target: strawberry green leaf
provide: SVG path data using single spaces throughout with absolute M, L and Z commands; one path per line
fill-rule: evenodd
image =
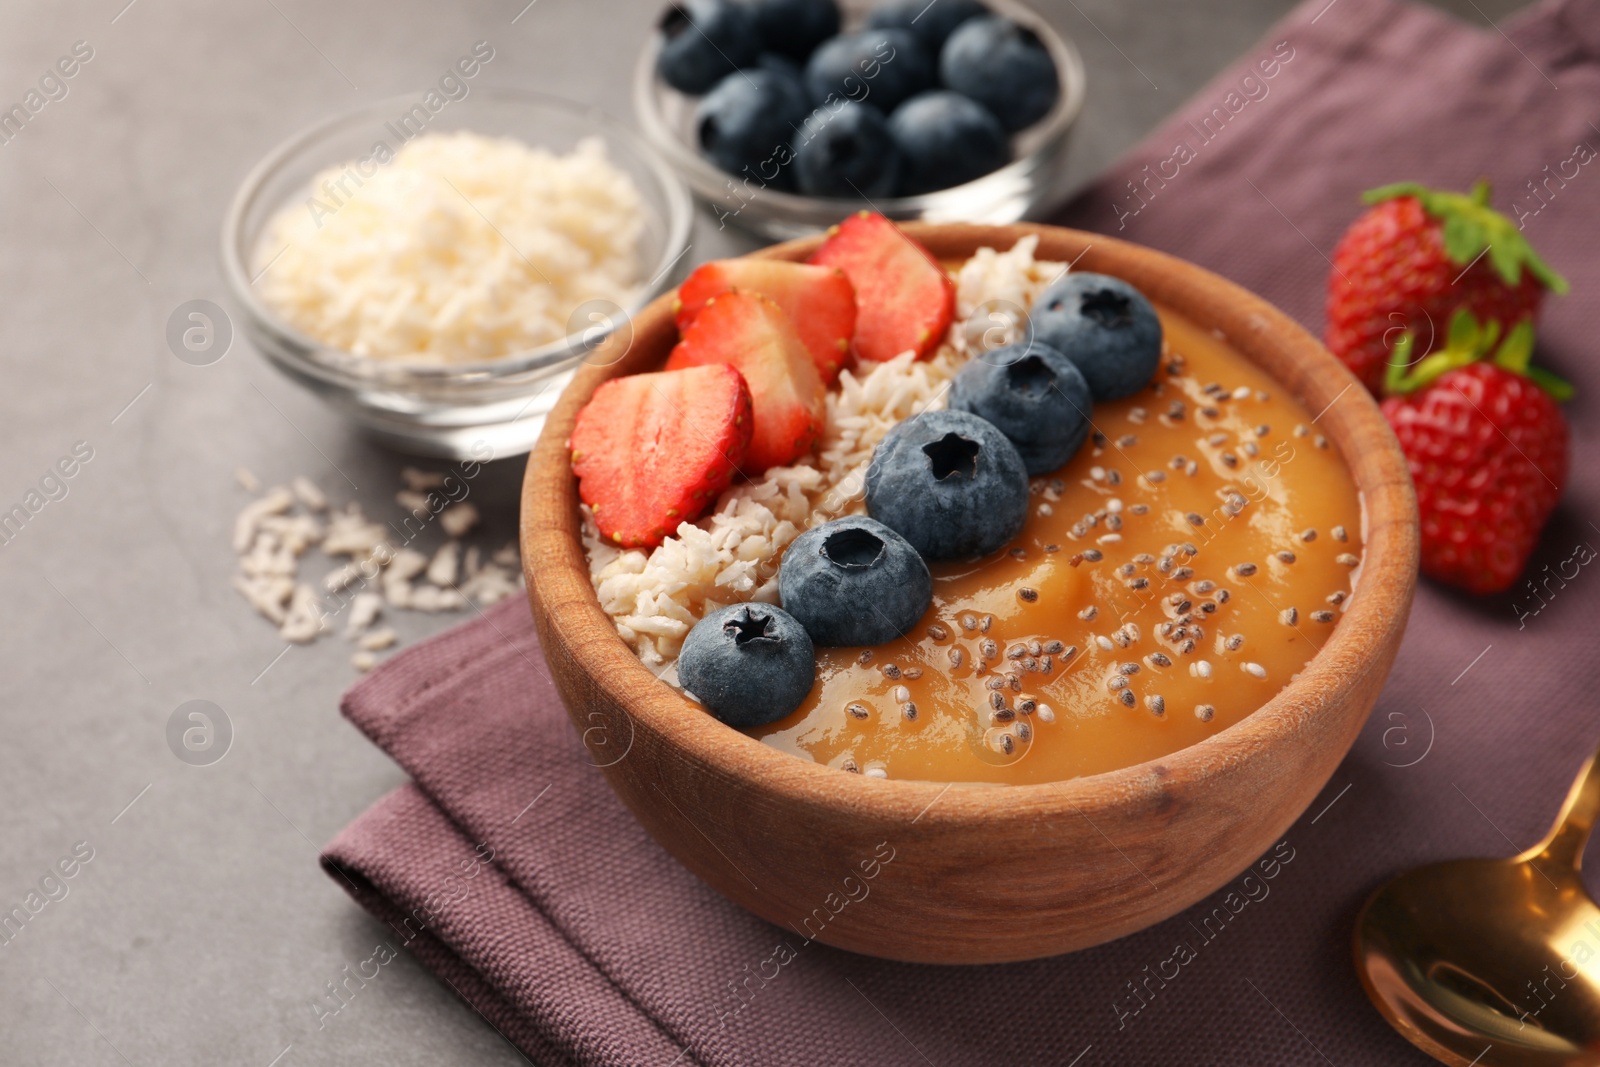
M 1569 382 L 1546 370 L 1536 367 L 1528 367 L 1527 377 L 1557 401 L 1565 401 L 1571 399 L 1575 392 L 1575 388 Z
M 1503 368 L 1518 374 L 1528 374 L 1534 345 L 1534 333 L 1531 322 L 1524 320 L 1511 329 L 1495 354 L 1494 362 Z
M 1434 190 L 1413 182 L 1402 182 L 1370 190 L 1361 197 L 1365 203 L 1374 204 L 1401 197 L 1415 197 L 1428 215 L 1440 221 L 1445 250 L 1451 261 L 1466 268 L 1482 256 L 1486 256 L 1492 269 L 1508 285 L 1520 285 L 1523 269 L 1528 270 L 1546 289 L 1564 295 L 1569 289 L 1568 282 L 1541 259 L 1512 220 L 1488 206 L 1489 188 L 1486 182 L 1477 182 L 1471 194 Z
M 1549 371 L 1530 365 L 1534 346 L 1534 331 L 1531 322 L 1521 321 L 1501 338 L 1503 326 L 1495 320 L 1480 324 L 1468 309 L 1458 309 L 1451 318 L 1443 346 L 1411 365 L 1416 341 L 1409 330 L 1403 331 L 1392 350 L 1384 381 L 1385 395 L 1402 395 L 1420 390 L 1451 371 L 1488 358 L 1503 369 L 1526 377 L 1558 401 L 1569 400 L 1574 394 L 1573 386 Z

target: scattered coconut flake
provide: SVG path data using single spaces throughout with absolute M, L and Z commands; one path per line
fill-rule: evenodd
M 313 511 L 320 512 L 327 509 L 328 503 L 326 496 L 317 485 L 304 476 L 296 476 L 291 482 L 291 487 L 295 495 L 303 505 Z
M 377 593 L 361 592 L 354 597 L 350 605 L 350 615 L 345 627 L 345 635 L 349 638 L 353 639 L 363 634 L 378 619 L 384 604 L 384 598 Z
M 477 508 L 472 503 L 462 502 L 446 507 L 439 515 L 439 521 L 447 536 L 456 539 L 461 538 L 479 522 L 480 516 Z
M 262 519 L 270 515 L 283 514 L 294 505 L 294 497 L 287 488 L 279 486 L 270 491 L 267 495 L 248 504 L 241 510 L 236 519 L 233 534 L 233 549 L 238 555 L 246 552 L 256 540 L 256 531 Z
M 459 567 L 460 543 L 453 540 L 447 542 L 439 548 L 426 569 L 426 579 L 437 586 L 453 588 L 456 584 Z
M 398 641 L 398 635 L 392 628 L 384 627 L 365 634 L 359 638 L 358 644 L 361 649 L 368 651 L 378 651 L 387 649 L 395 645 Z
M 410 467 L 405 467 L 399 472 L 408 489 L 415 491 L 425 491 L 442 487 L 445 482 L 446 474 L 436 471 L 426 471 Z
M 464 545 L 458 538 L 481 522 L 477 507 L 462 501 L 435 512 L 423 490 L 443 485 L 446 475 L 408 468 L 401 474 L 408 488 L 396 496 L 403 505 L 414 505 L 415 517 L 425 523 L 435 518 L 448 540 L 428 554 L 403 544 L 398 548 L 388 540 L 396 532 L 408 542 L 420 532 L 410 521 L 402 532 L 369 519 L 355 502 L 334 509 L 327 495 L 310 479 L 298 475 L 247 504 L 237 516 L 231 536 L 239 566 L 230 583 L 253 609 L 275 626 L 285 641 L 305 645 L 333 632 L 342 615 L 342 633 L 360 649 L 351 662 L 362 671 L 377 665 L 374 653 L 397 645 L 399 636 L 391 627 L 372 628 L 387 608 L 430 612 L 460 612 L 472 604 L 488 606 L 524 590 L 517 543 L 509 541 L 487 560 L 481 545 Z M 311 583 L 301 581 L 301 559 L 317 547 L 327 559 L 345 560 Z M 241 467 L 235 474 L 242 487 L 259 489 L 260 481 Z

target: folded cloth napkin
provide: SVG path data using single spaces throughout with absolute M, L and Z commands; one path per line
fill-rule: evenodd
M 1424 583 L 1392 679 L 1366 729 L 1324 793 L 1268 856 L 1275 877 L 1241 879 L 1180 916 L 1106 946 L 1037 963 L 959 968 L 887 963 L 834 950 L 750 916 L 703 886 L 649 839 L 611 794 L 557 701 L 524 603 L 514 602 L 396 657 L 347 695 L 344 713 L 415 779 L 377 804 L 326 848 L 325 868 L 421 960 L 537 1064 L 1146 1064 L 1427 1063 L 1385 1025 L 1360 992 L 1349 956 L 1351 921 L 1365 894 L 1392 873 L 1457 855 L 1505 855 L 1538 839 L 1600 730 L 1587 699 L 1600 688 L 1592 545 L 1600 545 L 1600 471 L 1585 464 L 1600 388 L 1600 368 L 1580 355 L 1600 330 L 1600 168 L 1590 171 L 1600 132 L 1600 5 L 1556 1 L 1496 31 L 1471 30 L 1433 11 L 1380 0 L 1311 0 L 1070 206 L 1061 221 L 1170 250 L 1263 293 L 1319 333 L 1328 255 L 1364 189 L 1401 178 L 1460 188 L 1485 175 L 1574 293 L 1549 302 L 1540 359 L 1579 386 L 1571 416 L 1577 456 L 1567 494 L 1530 571 L 1539 592 L 1475 601 Z

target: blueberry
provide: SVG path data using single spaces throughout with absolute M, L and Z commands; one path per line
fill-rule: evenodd
M 716 165 L 729 173 L 754 177 L 768 183 L 782 183 L 783 165 L 790 155 L 788 147 L 796 125 L 804 119 L 809 110 L 800 85 L 771 70 L 753 69 L 728 75 L 698 105 L 695 116 L 696 137 L 701 149 Z
M 988 14 L 988 9 L 976 0 L 939 0 L 931 4 L 926 0 L 897 0 L 875 8 L 868 15 L 867 26 L 873 28 L 896 28 L 910 30 L 918 34 L 932 51 L 936 52 L 958 26 L 969 19 Z
M 1153 377 L 1159 363 L 1162 345 L 1162 326 L 1153 307 L 1143 294 L 1121 279 L 1087 272 L 1071 272 L 1039 295 L 1030 314 L 1034 340 L 1058 350 L 1076 365 L 1085 378 L 1096 403 L 1133 395 Z
M 969 361 L 954 378 L 949 396 L 950 409 L 969 412 L 992 423 L 1015 445 L 1030 476 L 1053 472 L 1070 460 L 1089 434 L 1092 402 L 1089 386 L 1076 366 L 1057 350 L 1037 342 L 1002 346 Z
M 745 0 L 753 14 L 755 25 L 767 50 L 782 53 L 804 61 L 818 45 L 840 32 L 840 12 L 835 0 Z
M 681 0 L 668 7 L 659 24 L 663 39 L 658 59 L 658 74 L 672 87 L 682 92 L 697 95 L 707 92 L 732 71 L 757 61 L 761 46 L 754 15 L 748 7 L 733 0 Z
M 799 86 L 804 95 L 804 74 L 802 66 L 789 56 L 774 52 L 763 52 L 758 58 L 756 65 L 757 69 L 767 70 L 781 76 Z
M 1018 451 L 994 425 L 968 412 L 944 410 L 923 413 L 897 424 L 877 446 L 866 475 L 866 500 L 869 513 L 900 534 L 927 559 L 966 559 L 997 551 L 1020 532 L 1027 516 L 1029 487 L 1026 469 Z
M 836 37 L 822 44 L 812 55 L 806 66 L 806 85 L 814 103 L 825 106 L 832 98 L 869 102 L 886 114 L 912 95 L 934 85 L 935 65 L 932 55 L 917 36 L 908 30 L 872 30 Z
M 789 613 L 765 603 L 735 604 L 710 613 L 692 628 L 683 644 L 678 661 L 679 682 L 722 722 L 743 730 L 770 724 L 793 712 L 811 691 L 815 673 L 814 646 L 804 628 Z
M 805 122 L 794 142 L 794 170 L 800 192 L 810 196 L 856 198 L 886 197 L 895 191 L 901 170 L 901 157 L 886 120 L 874 107 L 847 101 L 835 110 L 828 107 L 818 108 Z
M 989 109 L 1006 130 L 1013 132 L 1026 128 L 1048 114 L 1059 95 L 1059 77 L 1048 50 L 1033 31 L 1006 18 L 987 16 L 962 22 L 945 43 L 939 55 L 939 74 L 947 87 L 968 96 Z
M 779 588 L 783 605 L 804 627 L 815 644 L 825 646 L 877 645 L 904 635 L 916 625 L 932 602 L 932 577 L 919 553 L 901 536 L 876 519 L 856 516 L 841 518 L 807 530 L 794 540 L 783 556 L 779 572 Z
M 983 106 L 960 94 L 945 89 L 920 93 L 901 104 L 889 118 L 889 129 L 904 161 L 900 191 L 907 196 L 926 193 L 971 181 L 1006 164 L 1011 159 L 1007 136 L 997 121 Z

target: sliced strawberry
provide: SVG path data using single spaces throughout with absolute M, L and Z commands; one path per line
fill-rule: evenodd
M 893 223 L 881 215 L 861 211 L 838 225 L 811 259 L 812 263 L 842 268 L 855 288 L 858 308 L 854 348 L 862 359 L 884 361 L 912 349 L 920 360 L 931 356 L 944 338 L 954 315 L 955 287 L 948 274 L 921 245 L 904 235 Z
M 579 479 L 579 497 L 590 506 L 602 536 L 628 549 L 656 546 L 682 523 L 697 518 L 729 484 L 746 456 L 753 429 L 751 392 L 734 367 L 717 365 L 622 377 L 602 384 L 580 413 L 569 443 L 573 471 Z
M 753 477 L 769 467 L 789 465 L 809 451 L 822 425 L 825 389 L 808 352 L 793 324 L 775 302 L 754 292 L 732 291 L 709 299 L 685 332 L 666 363 L 668 370 L 726 362 L 739 369 L 749 387 L 754 407 L 754 430 L 743 471 Z
M 676 309 L 678 330 L 686 330 L 711 297 L 736 289 L 758 293 L 773 300 L 789 317 L 810 353 L 825 385 L 831 385 L 849 356 L 849 345 L 855 331 L 857 312 L 854 288 L 841 269 L 780 260 L 743 258 L 708 262 L 697 268 L 680 286 Z

